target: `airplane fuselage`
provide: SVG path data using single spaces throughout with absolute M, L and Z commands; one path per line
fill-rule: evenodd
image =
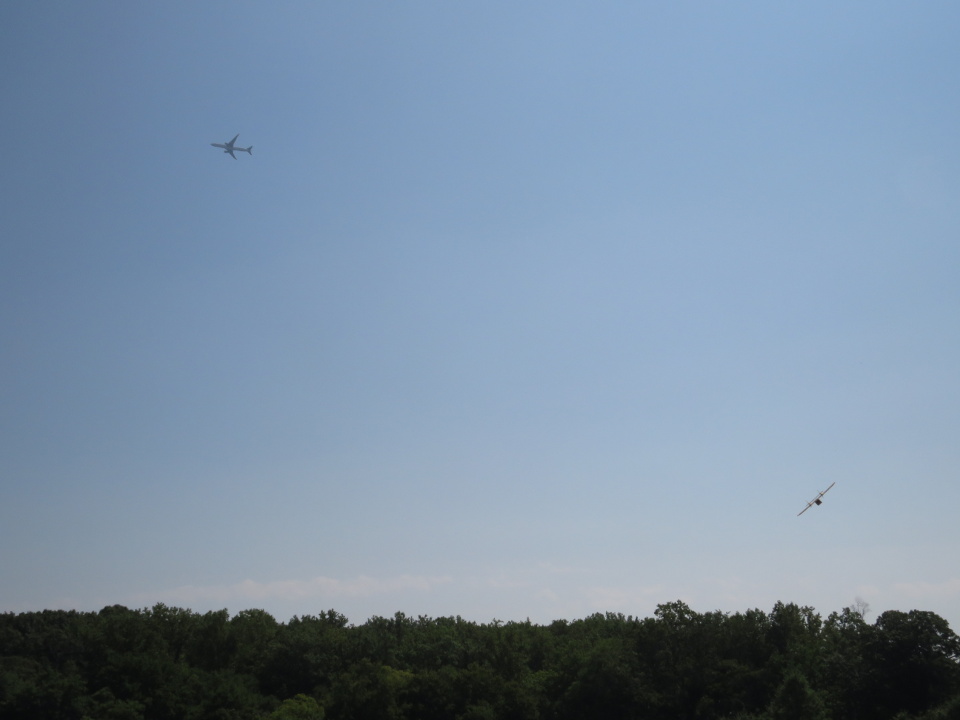
M 217 147 L 223 149 L 225 153 L 231 154 L 237 151 L 248 152 L 246 153 L 252 154 L 252 146 L 246 148 L 238 147 L 230 147 L 224 144 L 216 143 L 211 143 L 212 146 Z
M 237 135 L 230 141 L 226 143 L 211 143 L 211 146 L 223 149 L 224 153 L 229 154 L 235 159 L 237 157 L 233 154 L 237 151 L 246 152 L 252 155 L 252 146 L 244 148 L 242 147 L 235 147 L 234 143 L 239 135 Z

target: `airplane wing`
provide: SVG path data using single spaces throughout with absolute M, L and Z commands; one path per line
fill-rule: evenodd
M 240 134 L 236 134 L 233 139 L 226 143 L 228 146 L 232 147 L 238 138 Z
M 227 148 L 226 152 L 230 154 L 233 159 L 237 159 L 234 153 L 234 150 L 232 146 Z
M 809 508 L 815 504 L 819 504 L 820 500 L 836 483 L 834 481 L 828 488 L 823 491 L 819 492 L 815 499 L 809 502 L 807 505 L 798 515 L 799 516 L 806 512 Z

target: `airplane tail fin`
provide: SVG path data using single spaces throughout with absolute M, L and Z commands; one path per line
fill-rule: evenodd
M 245 151 L 249 153 L 248 154 L 252 155 L 252 150 L 253 146 L 252 145 L 247 148 L 245 148 Z

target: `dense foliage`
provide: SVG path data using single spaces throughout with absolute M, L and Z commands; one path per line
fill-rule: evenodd
M 53 611 L 0 615 L 0 717 L 4 720 L 255 720 L 376 720 L 380 719 L 453 720 L 679 719 L 692 718 L 883 720 L 960 720 L 960 641 L 942 618 L 928 611 L 884 611 L 872 625 L 853 607 L 823 619 L 811 608 L 779 603 L 770 612 L 696 613 L 680 601 L 659 606 L 651 619 L 608 614 L 572 621 L 479 624 L 456 618 L 375 617 L 356 627 L 334 610 L 281 623 L 262 610 L 247 610 L 230 617 L 226 610 L 201 614 L 160 604 L 140 611 L 112 605 L 96 613 Z

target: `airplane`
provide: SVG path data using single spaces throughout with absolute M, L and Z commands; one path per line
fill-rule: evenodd
M 827 489 L 819 493 L 815 499 L 810 501 L 807 505 L 797 516 L 801 515 L 807 510 L 811 507 L 815 505 L 822 505 L 822 497 L 837 483 L 833 482 Z
M 243 151 L 252 155 L 252 145 L 246 148 L 238 147 L 234 147 L 234 144 L 239 136 L 238 133 L 233 139 L 228 142 L 223 144 L 217 143 L 211 143 L 211 146 L 222 148 L 225 153 L 229 153 L 235 160 L 236 158 L 234 151 Z

